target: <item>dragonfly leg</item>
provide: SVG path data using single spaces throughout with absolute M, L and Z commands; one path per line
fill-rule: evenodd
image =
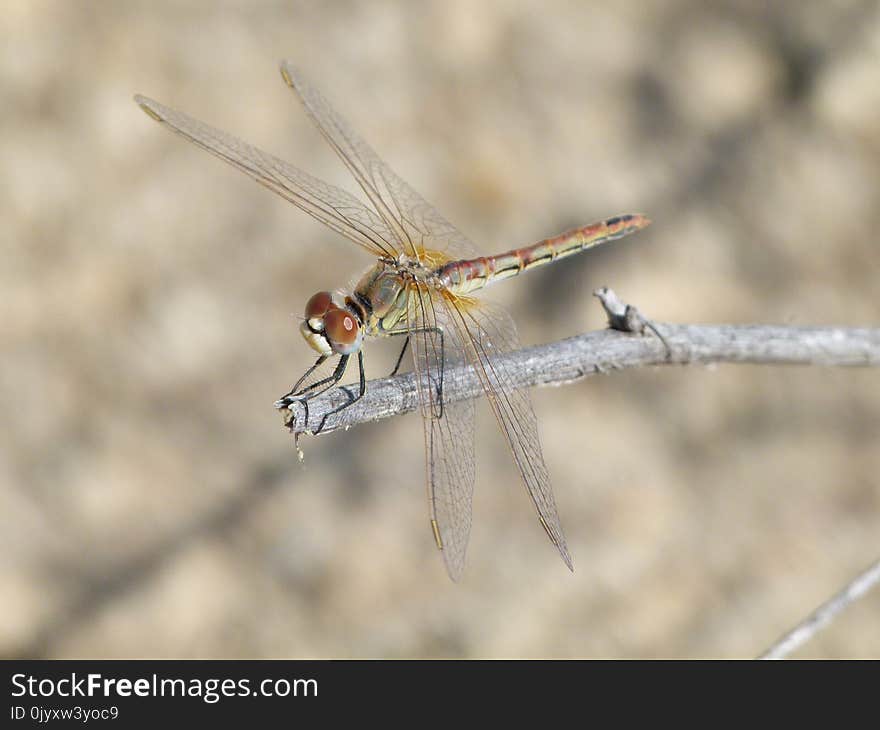
M 408 344 L 411 336 L 417 334 L 431 333 L 439 336 L 440 342 L 440 351 L 439 378 L 436 385 L 437 400 L 439 405 L 439 411 L 438 418 L 442 418 L 443 410 L 443 386 L 445 367 L 445 349 L 444 332 L 440 327 L 414 328 L 405 332 L 393 332 L 387 333 L 393 336 L 398 335 L 407 334 L 408 336 L 391 376 L 395 375 L 399 369 Z
M 362 398 L 366 390 L 366 382 L 363 358 L 363 351 L 359 349 L 358 354 L 359 380 L 359 392 L 355 397 L 345 388 L 341 388 L 348 398 L 347 402 L 344 403 L 332 410 L 327 412 L 323 417 L 317 429 L 313 432 L 315 436 L 323 431 L 327 418 L 349 407 L 361 398 Z
M 343 355 L 332 374 L 284 397 L 278 403 L 292 402 L 304 399 L 309 400 L 332 388 L 341 378 L 345 371 L 350 355 Z
M 402 363 L 405 354 L 409 345 L 410 341 L 409 333 L 408 332 L 404 333 L 393 333 L 394 335 L 399 334 L 407 334 L 406 339 L 393 369 L 389 376 L 390 377 L 394 377 L 398 372 Z
M 439 407 L 439 417 L 442 418 L 443 406 L 443 384 L 445 361 L 445 357 L 444 334 L 442 329 L 438 327 L 432 327 L 428 328 L 416 328 L 411 330 L 399 331 L 390 331 L 386 333 L 389 336 L 396 336 L 407 335 L 406 340 L 398 358 L 396 364 L 389 377 L 395 376 L 399 370 L 404 356 L 410 341 L 411 335 L 422 333 L 430 333 L 437 334 L 440 339 L 440 376 L 436 388 Z
M 278 403 L 281 403 L 296 395 L 304 381 L 321 365 L 327 360 L 328 356 L 326 355 L 321 355 L 317 360 L 292 387 L 285 395 L 278 399 Z
M 436 332 L 440 337 L 440 348 L 441 352 L 440 361 L 440 374 L 437 391 L 437 394 L 440 412 L 438 417 L 442 418 L 444 406 L 443 401 L 443 387 L 445 375 L 445 353 L 444 336 L 443 331 L 439 328 L 434 328 Z
M 349 360 L 350 355 L 342 355 L 333 373 L 329 376 L 298 390 L 296 388 L 275 403 L 278 408 L 288 408 L 295 403 L 302 405 L 304 414 L 304 423 L 307 427 L 309 416 L 308 401 L 325 392 L 336 385 L 343 376 Z M 298 381 L 297 385 L 301 384 L 305 378 L 328 358 L 323 355 L 313 367 Z M 361 379 L 363 379 L 362 353 L 359 353 L 359 360 L 361 364 Z M 317 433 L 322 430 L 326 419 L 326 415 L 321 423 Z
M 412 332 L 430 333 L 438 335 L 440 340 L 440 352 L 439 375 L 436 385 L 437 402 L 439 406 L 438 419 L 443 417 L 443 387 L 445 372 L 445 348 L 444 333 L 442 329 L 438 327 L 432 327 L 415 330 Z

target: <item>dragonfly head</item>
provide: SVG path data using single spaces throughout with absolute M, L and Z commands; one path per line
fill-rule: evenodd
M 301 334 L 312 349 L 327 357 L 333 354 L 349 355 L 359 351 L 363 337 L 363 330 L 355 314 L 351 311 L 336 304 L 329 292 L 323 291 L 312 296 L 308 301 L 305 308 L 305 318 L 300 327 Z

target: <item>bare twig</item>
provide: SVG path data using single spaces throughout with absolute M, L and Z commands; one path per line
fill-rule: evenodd
M 826 626 L 842 611 L 865 594 L 880 581 L 880 559 L 851 581 L 840 591 L 784 636 L 758 658 L 763 659 L 780 659 L 786 657 L 810 639 L 820 630 Z
M 629 317 L 633 322 L 656 333 L 656 337 L 609 330 L 588 333 L 553 343 L 523 349 L 503 356 L 511 366 L 504 371 L 514 374 L 509 386 L 516 388 L 570 383 L 593 374 L 612 370 L 654 365 L 719 363 L 790 364 L 830 366 L 880 366 L 880 328 L 798 327 L 763 325 L 675 325 L 649 322 L 640 316 Z M 322 433 L 412 411 L 417 407 L 416 381 L 412 373 L 368 382 L 365 397 L 327 418 Z M 304 423 L 303 410 L 295 405 L 283 409 L 286 424 L 294 434 L 304 433 L 317 426 L 328 412 L 352 399 L 357 386 L 343 386 L 309 401 L 309 423 Z M 444 372 L 444 399 L 450 402 L 481 396 L 480 382 L 469 367 L 455 367 Z M 610 290 L 604 290 L 605 302 L 618 301 Z

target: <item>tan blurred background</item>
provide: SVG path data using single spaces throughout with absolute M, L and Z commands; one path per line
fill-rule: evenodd
M 353 185 L 277 74 L 278 59 L 293 59 L 393 167 L 489 253 L 522 244 L 619 212 L 644 212 L 655 221 L 647 232 L 496 289 L 517 317 L 526 345 L 605 326 L 591 290 L 606 284 L 658 321 L 868 325 L 878 323 L 880 196 L 880 9 L 876 2 L 584 2 L 274 3 L 26 2 L 5 1 L 0 17 L 0 164 L 4 181 L 0 204 L 0 410 L 0 655 L 10 657 L 459 657 L 733 657 L 757 654 L 880 554 L 880 372 L 868 370 L 734 366 L 626 371 L 532 394 L 576 572 L 570 575 L 544 535 L 485 406 L 480 409 L 474 527 L 465 577 L 450 583 L 428 530 L 419 421 L 415 414 L 306 441 L 303 467 L 272 405 L 312 360 L 296 329 L 301 307 L 314 290 L 346 286 L 370 260 L 303 213 L 147 119 L 130 99 L 141 92 L 226 129 L 336 184 Z M 853 608 L 798 656 L 880 656 L 880 591 Z M 368 376 L 383 376 L 397 349 L 377 342 L 368 350 Z

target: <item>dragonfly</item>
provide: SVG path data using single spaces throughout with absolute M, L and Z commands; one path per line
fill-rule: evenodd
M 396 173 L 369 146 L 290 62 L 280 64 L 282 79 L 293 90 L 317 128 L 351 173 L 370 205 L 346 191 L 321 180 L 229 134 L 141 95 L 133 99 L 150 117 L 253 178 L 370 254 L 376 260 L 349 293 L 318 292 L 308 300 L 300 327 L 304 339 L 319 357 L 275 407 L 291 411 L 302 406 L 308 424 L 308 402 L 338 384 L 355 358 L 359 374 L 358 392 L 336 410 L 349 406 L 366 392 L 363 345 L 365 338 L 402 337 L 403 343 L 395 374 L 409 345 L 424 436 L 426 481 L 431 531 L 452 581 L 461 577 L 471 528 L 475 465 L 475 399 L 455 400 L 444 396 L 444 372 L 453 367 L 473 368 L 544 530 L 570 571 L 573 567 L 541 448 L 536 417 L 527 390 L 513 388 L 513 374 L 502 356 L 520 348 L 515 322 L 506 310 L 474 295 L 490 285 L 643 229 L 651 221 L 639 214 L 618 215 L 526 246 L 487 256 Z M 326 416 L 312 433 L 321 432 Z

